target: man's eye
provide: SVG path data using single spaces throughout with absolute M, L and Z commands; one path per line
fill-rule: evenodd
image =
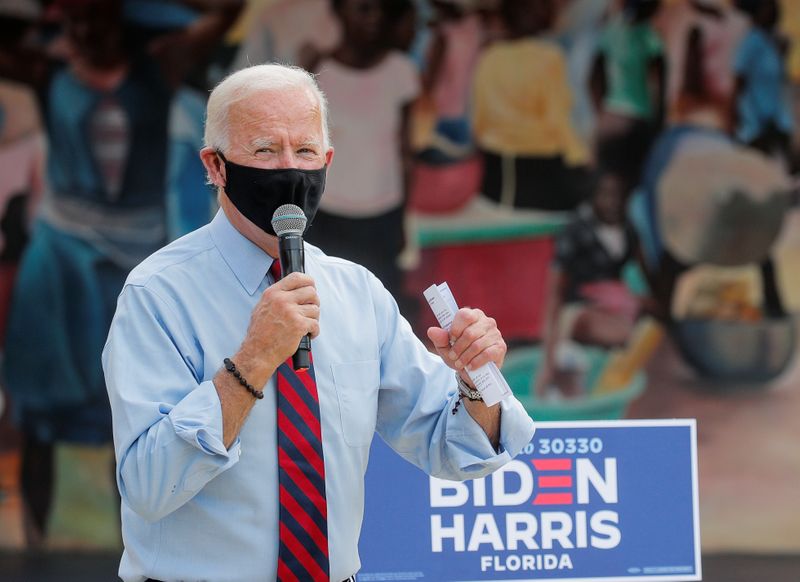
M 280 149 L 280 147 L 274 144 L 262 146 L 256 149 L 256 154 L 277 154 Z

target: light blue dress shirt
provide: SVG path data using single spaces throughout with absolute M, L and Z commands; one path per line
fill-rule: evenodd
M 278 484 L 275 381 L 272 377 L 264 387 L 265 399 L 256 402 L 237 440 L 228 450 L 223 446 L 221 404 L 212 381 L 224 358 L 235 353 L 244 338 L 252 310 L 272 279 L 267 274 L 273 259 L 236 231 L 221 210 L 210 224 L 174 242 L 147 259 L 131 273 L 122 292 L 102 359 L 112 408 L 118 484 L 122 500 L 122 534 L 125 548 L 119 571 L 125 582 L 145 580 L 275 581 L 278 546 Z M 510 397 L 502 405 L 500 453 L 494 451 L 483 431 L 463 408 L 452 414 L 457 389 L 453 372 L 436 356 L 429 353 L 399 313 L 394 301 L 374 276 L 358 265 L 329 256 L 306 244 L 306 272 L 314 278 L 321 303 L 320 334 L 312 343 L 320 403 L 325 462 L 331 580 L 344 580 L 360 568 L 357 546 L 364 508 L 364 478 L 371 441 L 376 430 L 399 454 L 431 475 L 460 480 L 483 476 L 510 460 L 533 437 L 534 424 L 518 401 Z

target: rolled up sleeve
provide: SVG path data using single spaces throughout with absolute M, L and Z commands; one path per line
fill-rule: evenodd
M 522 451 L 523 447 L 531 441 L 535 429 L 533 421 L 516 398 L 512 396 L 500 402 L 501 415 L 499 447 L 496 451 L 492 446 L 484 430 L 465 409 L 460 409 L 448 419 L 446 434 L 446 442 L 454 459 L 453 464 L 463 478 L 478 478 L 492 472 L 504 465 Z M 459 396 L 454 393 L 447 408 L 451 410 Z
M 212 381 L 207 381 L 202 383 L 171 409 L 168 415 L 176 435 L 207 454 L 228 457 L 230 453 L 223 444 L 223 433 L 221 407 L 217 391 Z
M 112 412 L 118 484 L 123 502 L 147 520 L 155 521 L 173 512 L 192 498 L 206 483 L 238 462 L 241 448 L 238 440 L 227 450 L 223 443 L 221 404 L 213 381 L 199 381 L 197 370 L 203 359 L 182 328 L 181 322 L 167 302 L 145 287 L 129 285 L 122 292 L 103 354 L 103 364 Z

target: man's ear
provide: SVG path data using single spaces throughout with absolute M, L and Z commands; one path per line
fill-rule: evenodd
M 199 154 L 202 162 L 206 170 L 209 182 L 219 188 L 224 188 L 226 181 L 226 175 L 225 166 L 214 148 L 209 147 L 205 147 L 200 150 Z
M 334 157 L 334 148 L 330 147 L 325 153 L 325 162 L 326 166 L 330 166 Z

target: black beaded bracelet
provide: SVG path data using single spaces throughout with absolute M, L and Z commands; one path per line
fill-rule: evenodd
M 264 394 L 262 390 L 257 390 L 250 384 L 247 381 L 241 374 L 234 364 L 229 358 L 225 358 L 223 361 L 225 369 L 233 375 L 243 387 L 247 389 L 256 399 L 264 399 Z

